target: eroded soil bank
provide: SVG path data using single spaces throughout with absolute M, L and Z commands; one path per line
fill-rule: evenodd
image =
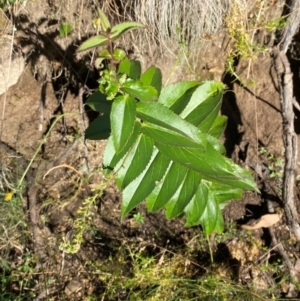
M 198 227 L 186 229 L 182 218 L 167 221 L 163 213 L 149 214 L 141 205 L 124 220 L 120 221 L 121 195 L 113 185 L 106 188 L 103 195 L 96 196 L 95 185 L 104 181 L 101 173 L 103 152 L 106 142 L 83 141 L 84 128 L 95 117 L 84 110 L 83 104 L 90 93 L 97 88 L 98 73 L 93 66 L 93 56 L 90 52 L 80 56 L 75 52 L 82 40 L 96 33 L 91 22 L 97 15 L 97 4 L 93 1 L 29 1 L 24 5 L 13 5 L 14 20 L 9 13 L 1 17 L 6 29 L 1 40 L 1 79 L 8 79 L 9 90 L 1 95 L 0 111 L 4 113 L 0 145 L 1 167 L 0 188 L 4 194 L 16 187 L 30 160 L 34 161 L 22 185 L 22 195 L 17 194 L 8 202 L 1 200 L 0 208 L 1 218 L 0 269 L 2 277 L 0 300 L 236 300 L 246 297 L 250 300 L 268 300 L 286 296 L 290 289 L 289 271 L 276 250 L 268 230 L 245 231 L 241 226 L 269 212 L 269 202 L 276 208 L 281 206 L 281 193 L 283 158 L 282 123 L 277 80 L 270 51 L 275 33 L 258 28 L 252 38 L 266 49 L 250 60 L 236 60 L 235 69 L 238 79 L 226 69 L 226 62 L 234 43 L 223 31 L 202 36 L 202 48 L 192 53 L 182 46 L 169 51 L 160 45 L 135 44 L 132 36 L 120 44 L 134 57 L 141 60 L 144 68 L 154 64 L 162 69 L 165 83 L 197 78 L 222 80 L 228 87 L 223 99 L 222 114 L 228 115 L 228 125 L 223 138 L 229 158 L 252 171 L 262 193 L 245 193 L 242 200 L 231 202 L 224 210 L 226 225 L 224 234 L 206 238 Z M 288 228 L 283 217 L 274 227 L 277 239 L 297 268 L 300 245 Z M 74 227 L 79 208 L 87 208 L 94 197 L 90 215 L 86 216 L 84 240 L 77 253 L 71 254 L 64 243 L 74 243 Z M 280 17 L 285 1 L 270 1 L 263 11 L 265 18 L 274 19 Z M 299 78 L 299 67 L 296 48 L 292 53 L 291 62 L 295 83 Z M 63 38 L 58 35 L 61 22 L 71 23 L 73 27 L 71 34 Z M 116 6 L 104 1 L 103 6 L 113 19 L 120 18 Z M 246 16 L 251 21 L 258 13 L 259 4 Z M 12 32 L 12 20 L 17 30 Z M 296 194 L 300 194 L 297 181 Z M 37 243 L 34 234 L 41 239 Z M 292 297 L 297 297 L 297 289 Z M 298 131 L 298 118 L 295 122 Z

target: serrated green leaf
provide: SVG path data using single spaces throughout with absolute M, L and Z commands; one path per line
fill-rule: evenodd
M 146 198 L 150 194 L 161 179 L 164 175 L 171 161 L 160 152 L 155 149 L 153 153 L 149 164 L 142 174 L 141 174 L 125 188 L 123 192 L 122 213 L 122 218 Z
M 226 127 L 227 123 L 227 116 L 221 115 L 223 116 L 217 116 L 211 128 L 208 133 L 212 136 L 218 139 L 223 133 Z
M 144 102 L 148 102 L 157 100 L 158 96 L 158 94 L 155 88 L 151 86 L 147 86 L 140 81 L 134 80 L 136 81 L 129 81 L 123 84 L 120 90 L 126 93 L 127 93 L 133 97 L 135 97 L 139 99 Z
M 160 126 L 175 132 L 192 140 L 199 144 L 199 145 L 204 151 L 207 143 L 204 137 L 201 133 L 198 128 L 188 123 L 179 116 L 174 113 L 163 105 L 157 102 L 148 102 L 150 103 L 139 102 L 137 105 L 137 117 L 143 120 L 158 126 Z
M 108 38 L 106 36 L 102 35 L 98 35 L 89 39 L 81 44 L 77 51 L 78 52 L 90 49 L 107 44 Z
M 159 150 L 172 160 L 200 173 L 205 180 L 214 181 L 233 187 L 245 189 L 257 190 L 257 187 L 250 173 L 242 169 L 231 161 L 221 155 L 209 144 L 207 144 L 206 151 L 199 151 L 199 149 L 193 148 L 175 147 L 155 142 L 155 144 Z
M 136 29 L 144 27 L 144 25 L 140 23 L 136 22 L 125 22 L 115 25 L 111 30 L 111 39 L 115 40 L 116 39 L 118 38 L 127 31 L 130 30 Z
M 186 174 L 185 178 L 170 201 L 166 204 L 166 215 L 168 219 L 174 218 L 182 213 L 184 209 L 188 204 L 191 200 L 197 189 L 201 180 L 201 178 L 200 174 L 192 170 L 188 170 L 187 174 Z
M 152 139 L 144 135 L 140 135 L 134 145 L 125 156 L 124 160 L 121 160 L 116 167 L 117 172 L 118 171 L 116 179 L 116 183 L 119 189 L 123 189 L 132 181 L 143 171 L 144 171 L 151 158 L 153 151 L 154 144 Z
M 162 87 L 162 74 L 160 69 L 155 67 L 156 66 L 152 66 L 149 68 L 142 74 L 140 79 L 142 83 L 143 83 L 147 86 L 151 86 L 155 88 L 159 95 Z
M 109 31 L 111 27 L 110 23 L 105 13 L 100 9 L 98 9 L 99 16 L 103 30 L 105 31 Z
M 185 108 L 191 97 L 191 96 L 195 90 L 200 84 L 200 82 L 194 81 L 190 81 L 188 82 L 181 82 L 169 85 L 163 88 L 161 91 L 158 101 L 159 102 L 167 107 L 172 111 L 177 114 L 180 114 L 184 108 Z
M 143 121 L 141 131 L 146 135 L 152 138 L 153 140 L 163 144 L 166 144 L 181 147 L 192 147 L 196 148 L 203 149 L 203 146 L 187 137 L 177 132 L 167 129 L 164 127 L 156 125 L 152 123 L 147 122 Z
M 110 114 L 111 110 L 112 102 L 107 100 L 105 95 L 98 91 L 96 91 L 89 97 L 85 104 L 90 106 L 93 110 L 101 113 Z
M 123 95 L 117 97 L 114 101 L 112 106 L 111 115 L 111 130 L 115 149 L 117 153 L 123 149 L 127 142 L 130 136 L 133 131 L 136 117 L 136 103 L 134 98 Z
M 117 153 L 116 152 L 113 145 L 113 140 L 111 135 L 109 138 L 104 152 L 103 163 L 104 169 L 109 172 L 105 172 L 103 173 L 107 174 L 112 170 L 115 168 L 118 163 L 134 145 L 139 135 L 140 131 L 140 123 L 136 121 L 133 132 L 127 142 L 126 146 L 123 148 L 121 152 Z
M 187 168 L 172 161 L 169 167 L 163 180 L 160 182 L 146 199 L 147 205 L 148 210 L 154 212 L 162 209 L 175 193 L 178 187 L 180 186 L 184 179 L 186 174 L 187 174 L 188 170 Z
M 226 152 L 226 150 L 222 143 L 216 138 L 208 134 L 206 134 L 205 137 L 210 144 L 216 151 L 222 155 L 224 155 Z
M 61 39 L 62 38 L 66 37 L 72 30 L 73 28 L 71 24 L 67 23 L 62 22 L 64 23 L 61 24 L 59 31 Z
M 118 69 L 118 73 L 121 74 L 127 74 L 128 77 L 135 80 L 139 79 L 141 74 L 141 65 L 139 61 L 135 60 L 130 60 L 127 58 L 125 58 L 120 64 Z
M 210 129 L 219 113 L 223 91 L 225 87 L 222 83 L 212 81 L 208 81 L 199 86 L 194 92 L 189 102 L 185 108 L 181 113 L 180 116 L 192 124 L 196 126 L 203 132 L 207 133 Z
M 111 131 L 110 122 L 110 118 L 108 114 L 105 114 L 98 117 L 90 123 L 89 127 L 86 129 L 85 134 L 85 138 L 91 140 L 102 140 L 107 139 L 110 135 Z
M 214 191 L 214 195 L 216 200 L 219 204 L 226 202 L 230 200 L 237 200 L 242 198 L 242 196 L 243 190 L 239 188 L 233 188 L 229 186 L 225 185 L 221 185 L 216 183 L 212 183 L 210 187 L 211 190 Z

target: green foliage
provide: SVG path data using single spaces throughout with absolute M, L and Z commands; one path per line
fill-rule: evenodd
M 61 39 L 62 38 L 63 38 L 69 35 L 69 34 L 72 30 L 73 28 L 71 24 L 63 22 L 60 27 L 59 31 Z
M 107 44 L 107 49 L 100 52 L 99 58 L 111 61 L 108 68 L 100 72 L 99 91 L 88 100 L 88 105 L 99 113 L 98 119 L 91 123 L 85 134 L 87 139 L 104 139 L 110 134 L 103 160 L 104 170 L 107 175 L 112 171 L 119 189 L 123 192 L 122 218 L 145 199 L 148 210 L 155 211 L 165 208 L 167 219 L 185 214 L 186 218 L 186 226 L 192 226 L 201 224 L 206 234 L 223 231 L 223 221 L 221 209 L 226 201 L 242 197 L 243 190 L 258 190 L 249 172 L 243 169 L 224 156 L 225 149 L 218 139 L 226 127 L 226 118 L 218 115 L 225 86 L 221 83 L 212 81 L 204 82 L 181 82 L 162 88 L 162 80 L 161 71 L 153 65 L 142 74 L 140 62 L 126 58 L 121 51 L 114 49 L 112 42 L 128 30 L 143 26 L 134 22 L 118 24 L 111 28 L 101 11 L 100 16 L 103 31 L 100 36 L 94 37 L 79 46 L 80 51 Z M 110 113 L 108 111 L 113 100 Z M 107 117 L 110 114 L 110 124 Z
M 4 11 L 8 10 L 11 6 L 18 3 L 22 3 L 26 1 L 27 0 L 0 0 L 0 9 L 2 9 Z

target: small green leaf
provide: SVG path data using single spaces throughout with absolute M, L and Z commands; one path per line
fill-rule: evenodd
M 220 108 L 221 104 L 221 100 L 224 88 L 225 88 L 224 84 L 212 81 L 208 81 L 199 86 L 194 92 L 189 102 L 185 108 L 181 113 L 180 116 L 190 123 L 196 126 L 203 132 L 208 132 L 215 120 L 218 115 Z
M 172 161 L 163 180 L 160 181 L 152 192 L 147 198 L 147 206 L 148 210 L 154 212 L 162 209 L 175 193 L 177 189 L 183 181 L 188 171 L 186 167 Z
M 59 31 L 61 39 L 62 38 L 66 37 L 72 30 L 73 28 L 71 24 L 67 23 L 62 22 L 64 23 L 61 24 Z
M 199 145 L 204 151 L 207 141 L 201 133 L 198 128 L 188 123 L 179 116 L 174 113 L 163 105 L 157 102 L 151 102 L 147 103 L 143 102 L 139 102 L 137 105 L 137 117 L 143 120 L 158 126 L 160 126 L 175 132 L 192 140 L 199 144 Z
M 123 60 L 126 56 L 125 50 L 124 52 L 122 49 L 120 49 L 116 48 L 113 53 L 113 58 L 118 61 L 119 61 Z
M 86 105 L 90 106 L 92 110 L 96 111 L 101 113 L 110 114 L 111 110 L 112 102 L 107 100 L 105 95 L 98 91 L 96 91 L 89 97 L 85 104 Z
M 124 189 L 123 193 L 122 212 L 122 218 L 146 198 L 153 190 L 158 182 L 162 179 L 170 163 L 170 161 L 160 152 L 154 150 L 150 162 L 144 172 L 142 173 Z
M 115 25 L 111 30 L 111 39 L 114 40 L 118 38 L 127 31 L 129 30 L 136 29 L 144 27 L 144 25 L 140 23 L 136 22 L 126 22 Z
M 111 57 L 111 56 L 110 52 L 106 49 L 102 50 L 98 55 L 98 57 L 105 59 L 110 59 Z
M 132 134 L 128 140 L 126 145 L 122 150 L 121 152 L 117 153 L 116 152 L 113 145 L 113 141 L 112 136 L 109 137 L 104 153 L 103 161 L 103 165 L 105 170 L 108 170 L 108 172 L 103 172 L 106 174 L 108 173 L 115 168 L 118 163 L 134 145 L 139 135 L 140 131 L 140 124 L 139 122 L 135 122 L 135 124 L 134 129 Z
M 104 12 L 100 9 L 98 9 L 99 16 L 103 30 L 106 32 L 110 30 L 111 26 L 109 21 L 107 17 Z
M 224 207 L 226 202 L 230 200 L 237 200 L 242 198 L 242 196 L 243 190 L 239 188 L 233 188 L 229 186 L 225 185 L 222 185 L 218 183 L 212 183 L 210 187 L 211 191 L 214 191 L 214 195 L 215 199 L 218 203 L 220 206 L 220 208 Z
M 89 39 L 81 44 L 77 51 L 78 52 L 90 49 L 107 44 L 108 38 L 106 36 L 102 35 L 98 35 Z
M 127 142 L 130 136 L 133 131 L 135 122 L 136 114 L 136 103 L 134 98 L 127 96 L 123 95 L 116 98 L 113 103 L 112 107 L 111 116 L 111 127 L 113 140 L 115 149 L 117 153 L 123 149 Z
M 140 79 L 142 83 L 143 83 L 147 86 L 152 86 L 156 89 L 158 93 L 160 93 L 162 86 L 162 74 L 160 69 L 155 67 L 156 66 L 152 66 L 149 68 L 142 74 Z
M 176 192 L 171 199 L 166 205 L 166 215 L 168 219 L 174 218 L 182 213 L 184 209 L 188 204 L 197 190 L 201 180 L 201 178 L 200 174 L 192 170 L 189 170 L 186 175 L 185 179 L 184 180 L 179 187 Z
M 193 199 L 188 205 L 185 209 L 185 213 L 187 218 L 186 226 L 193 226 L 201 224 L 206 235 L 208 235 L 214 232 L 220 233 L 223 231 L 224 225 L 223 217 L 218 203 L 215 199 L 214 190 L 211 189 L 210 183 L 205 182 L 201 182 Z
M 222 214 L 218 204 L 214 199 L 213 196 L 210 196 L 205 209 L 199 221 L 203 228 L 205 233 L 208 235 L 214 232 L 219 233 L 223 232 L 224 226 L 224 222 Z
M 201 181 L 193 198 L 185 208 L 184 210 L 186 215 L 187 220 L 186 221 L 186 226 L 193 226 L 198 225 L 200 220 L 209 201 L 214 201 L 209 199 L 209 189 L 207 184 L 202 181 Z
M 191 96 L 195 90 L 200 84 L 201 83 L 196 81 L 193 81 L 189 82 L 181 82 L 166 86 L 161 91 L 158 101 L 159 102 L 163 104 L 171 110 L 177 114 L 180 114 L 182 111 L 186 106 L 189 101 Z
M 120 64 L 118 69 L 118 73 L 121 74 L 127 74 L 128 77 L 132 79 L 139 79 L 141 74 L 141 65 L 139 61 L 134 60 L 130 60 L 127 58 L 125 58 Z
M 108 114 L 105 114 L 98 117 L 90 123 L 89 127 L 86 129 L 85 134 L 85 138 L 91 140 L 103 140 L 107 139 L 110 135 L 111 130 L 110 123 L 110 118 Z
M 124 160 L 121 160 L 116 167 L 117 172 L 118 171 L 116 179 L 116 183 L 119 189 L 123 190 L 126 186 L 136 178 L 146 167 L 149 162 L 153 152 L 153 146 L 154 148 L 153 140 L 144 135 L 140 135 L 134 145 L 129 151 L 124 158 Z
M 144 102 L 148 102 L 157 100 L 158 96 L 158 94 L 155 88 L 151 86 L 147 86 L 142 83 L 143 82 L 137 81 L 127 81 L 129 82 L 125 82 L 121 88 L 121 92 L 122 91 L 130 95 L 139 99 Z

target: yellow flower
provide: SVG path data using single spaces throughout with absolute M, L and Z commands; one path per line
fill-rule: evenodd
M 10 192 L 6 193 L 4 197 L 4 201 L 8 202 L 11 201 L 13 194 L 13 192 Z

